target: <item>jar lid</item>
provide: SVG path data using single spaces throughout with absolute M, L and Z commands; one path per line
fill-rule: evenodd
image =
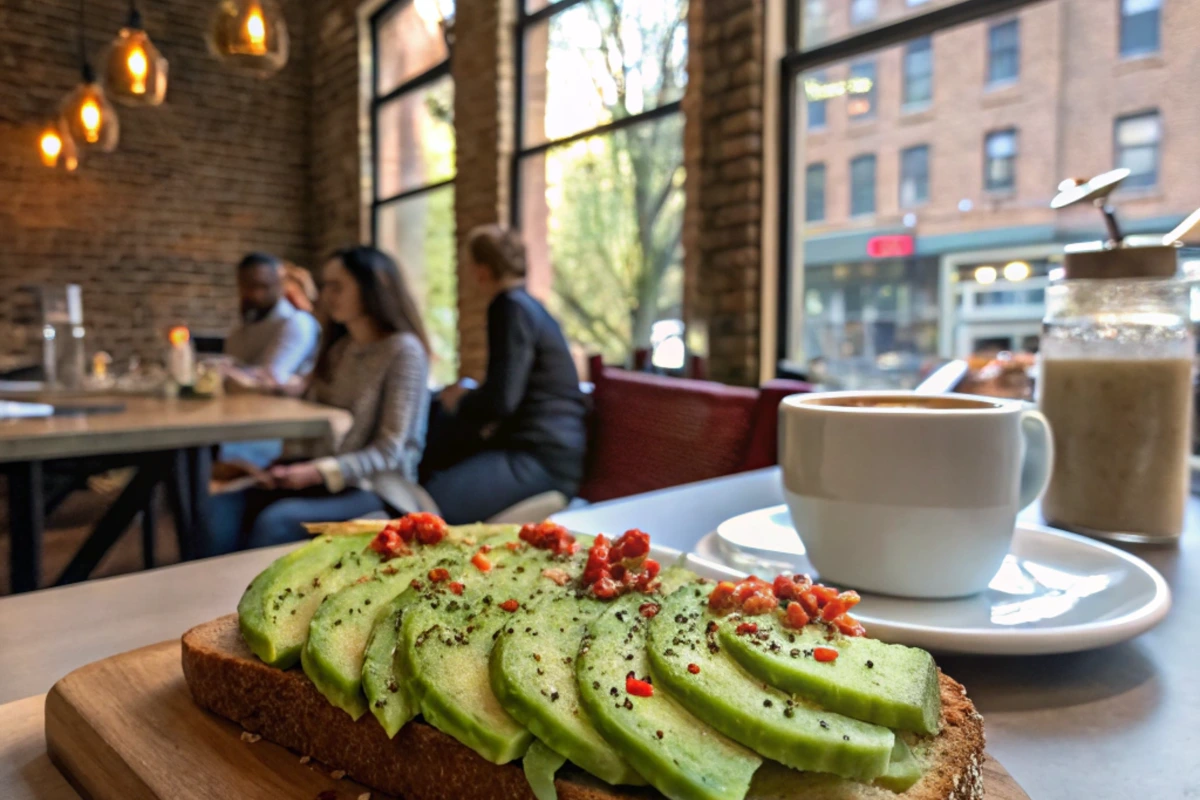
M 1177 246 L 1160 244 L 1140 246 L 1126 242 L 1115 246 L 1108 242 L 1094 241 L 1067 246 L 1064 258 L 1064 271 L 1066 279 L 1108 279 L 1173 278 L 1177 272 Z

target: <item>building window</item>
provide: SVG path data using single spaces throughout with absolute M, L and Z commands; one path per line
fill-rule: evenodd
M 825 202 L 826 168 L 824 163 L 815 163 L 807 166 L 805 174 L 805 222 L 819 222 L 825 220 Z
M 1116 166 L 1130 169 L 1131 173 L 1123 184 L 1123 188 L 1147 188 L 1155 186 L 1158 182 L 1161 137 L 1162 133 L 1159 111 L 1153 111 L 1119 118 L 1115 122 Z
M 855 26 L 865 25 L 874 21 L 878 15 L 878 0 L 851 0 L 850 11 L 851 24 Z
M 900 178 L 899 201 L 901 207 L 910 208 L 929 202 L 929 145 L 919 145 L 900 151 Z
M 1019 25 L 1018 20 L 1013 19 L 1008 21 L 992 25 L 988 31 L 988 67 L 987 80 L 988 84 L 998 84 L 1018 81 L 1020 68 Z
M 1161 18 L 1162 0 L 1120 0 L 1120 54 L 1124 57 L 1144 55 L 1159 52 L 1161 47 Z
M 1015 176 L 1017 152 L 1017 134 L 1015 128 L 988 133 L 985 139 L 985 163 L 984 186 L 988 192 L 1012 192 L 1015 188 Z
M 815 100 L 806 89 L 807 125 L 809 130 L 821 129 L 827 126 L 827 101 L 819 88 L 815 88 L 811 94 L 816 95 Z M 813 74 L 805 83 L 806 87 L 823 87 L 827 84 L 828 78 L 826 72 L 819 72 Z
M 518 31 L 523 62 L 517 66 L 521 81 L 515 107 L 518 128 L 513 220 L 526 238 L 530 292 L 544 298 L 572 344 L 585 352 L 602 354 L 609 363 L 627 363 L 634 350 L 653 346 L 670 333 L 677 343 L 683 314 L 682 225 L 684 207 L 683 122 L 680 103 L 687 81 L 687 0 L 624 2 L 597 0 L 550 4 L 526 1 L 519 12 Z
M 825 42 L 829 37 L 829 27 L 830 23 L 826 0 L 805 0 L 802 11 L 801 28 L 801 42 L 803 47 L 809 48 Z
M 876 207 L 876 155 L 870 154 L 856 157 L 850 162 L 851 184 L 851 203 L 850 212 L 851 216 L 858 216 L 874 214 Z
M 921 107 L 931 103 L 933 92 L 933 54 L 930 36 L 909 42 L 904 52 L 903 65 L 904 76 L 902 104 L 906 107 Z
M 391 0 L 370 18 L 374 69 L 371 104 L 373 174 L 372 229 L 374 245 L 396 258 L 422 309 L 433 352 L 431 372 L 434 381 L 447 384 L 457 378 L 457 259 L 454 235 L 454 180 L 456 172 L 454 89 L 442 20 L 454 14 L 454 0 Z
M 864 120 L 873 119 L 876 114 L 877 81 L 876 74 L 876 64 L 873 59 L 855 63 L 851 65 L 846 87 L 847 101 L 847 114 L 853 120 Z

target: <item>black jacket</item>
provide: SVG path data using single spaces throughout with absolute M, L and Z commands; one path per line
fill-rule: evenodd
M 500 293 L 487 308 L 489 357 L 485 384 L 463 397 L 458 410 L 458 417 L 481 427 L 495 427 L 488 440 L 490 448 L 526 451 L 535 455 L 554 476 L 575 485 L 582 479 L 586 443 L 584 398 L 579 388 L 579 379 L 566 341 L 557 322 L 541 304 L 520 287 Z

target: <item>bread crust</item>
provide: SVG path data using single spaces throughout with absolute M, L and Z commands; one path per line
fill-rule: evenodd
M 373 789 L 415 800 L 485 800 L 533 797 L 519 764 L 494 765 L 441 731 L 419 721 L 406 725 L 391 741 L 369 713 L 356 721 L 327 701 L 299 669 L 283 671 L 265 665 L 254 657 L 241 638 L 235 613 L 192 628 L 182 638 L 182 668 L 192 696 L 199 705 L 301 755 L 307 755 Z M 940 674 L 944 731 L 931 743 L 923 779 L 902 796 L 863 785 L 860 796 L 865 800 L 875 796 L 908 800 L 982 800 L 983 723 L 960 684 Z M 560 800 L 631 800 L 662 797 L 650 788 L 612 787 L 570 766 L 555 780 Z

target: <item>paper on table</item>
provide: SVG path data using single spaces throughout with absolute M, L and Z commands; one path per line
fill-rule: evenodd
M 54 407 L 48 404 L 17 401 L 0 401 L 0 419 L 19 418 L 35 418 L 52 416 L 54 412 Z

